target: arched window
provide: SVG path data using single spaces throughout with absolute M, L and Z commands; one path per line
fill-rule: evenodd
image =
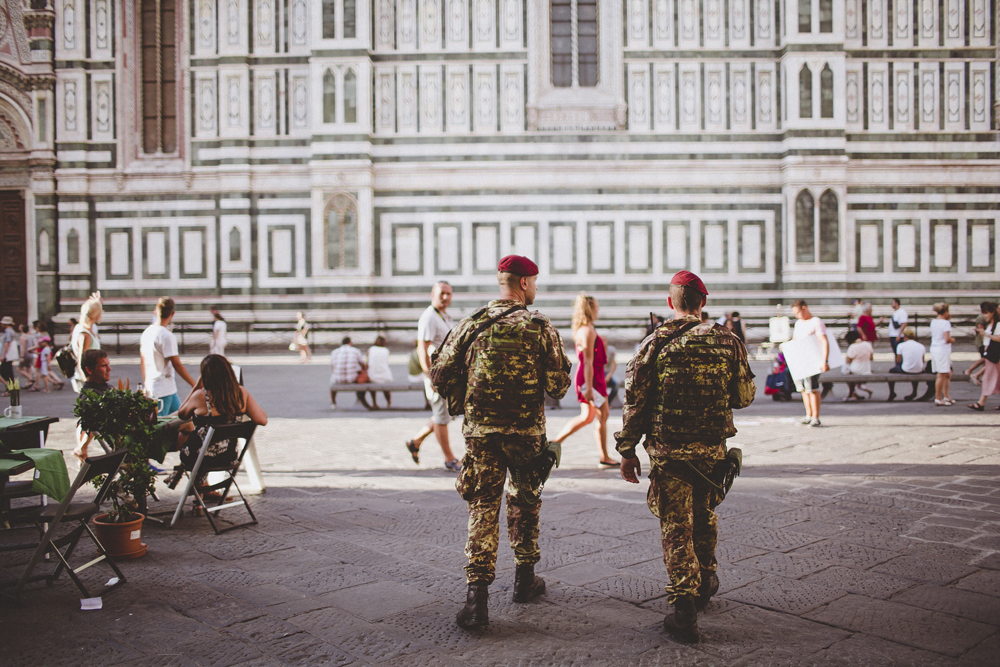
M 821 118 L 834 118 L 834 100 L 833 73 L 828 64 L 826 64 L 821 72 L 820 78 L 821 94 Z
M 324 39 L 331 39 L 335 38 L 335 0 L 322 0 L 322 35 Z
M 812 16 L 811 12 L 812 8 L 811 0 L 798 0 L 798 33 L 810 33 L 812 29 L 811 20 L 812 20 Z
M 806 263 L 815 262 L 815 213 L 814 198 L 808 190 L 802 190 L 796 198 L 795 211 L 796 261 Z
M 345 194 L 337 194 L 328 205 L 325 218 L 325 229 L 326 269 L 347 269 L 358 268 L 358 214 L 357 205 L 353 198 Z
M 819 253 L 821 262 L 839 262 L 839 213 L 837 195 L 831 190 L 826 190 L 821 196 L 819 202 L 819 238 L 820 242 Z
M 812 72 L 805 63 L 799 73 L 799 101 L 800 105 L 799 114 L 800 118 L 813 118 L 812 105 Z
M 819 0 L 819 33 L 833 33 L 833 28 L 832 22 L 833 18 L 833 0 Z
M 344 78 L 344 123 L 357 123 L 357 77 L 353 69 L 348 69 Z
M 599 82 L 599 41 L 598 8 L 597 0 L 551 0 L 550 14 L 551 79 L 553 87 L 596 87 Z M 576 12 L 572 12 L 575 4 Z
M 336 123 L 336 83 L 335 78 L 331 70 L 327 70 L 324 75 L 323 80 L 323 123 Z
M 76 229 L 71 229 L 67 235 L 67 252 L 66 263 L 74 265 L 80 263 L 80 241 L 79 234 Z
M 238 228 L 234 226 L 229 233 L 228 244 L 229 242 L 229 262 L 237 262 L 241 261 L 242 253 L 242 249 L 241 234 Z
M 343 7 L 344 11 L 343 22 L 343 38 L 356 38 L 356 0 L 343 0 Z

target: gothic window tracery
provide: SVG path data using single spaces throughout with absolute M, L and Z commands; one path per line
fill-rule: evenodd
M 323 0 L 322 5 L 322 35 L 324 39 L 332 39 L 336 37 L 335 8 L 336 3 L 335 0 Z
M 795 232 L 796 262 L 811 263 L 815 261 L 815 246 L 814 215 L 815 203 L 812 194 L 807 190 L 802 190 L 798 195 L 795 202 Z
M 328 203 L 325 216 L 325 256 L 326 268 L 331 270 L 342 269 L 358 269 L 358 207 L 354 198 L 346 194 L 336 194 Z
M 820 118 L 834 118 L 834 96 L 833 73 L 828 63 L 826 64 L 820 74 L 820 87 L 821 99 Z
M 813 118 L 812 103 L 812 73 L 808 65 L 803 64 L 802 68 L 799 73 L 799 118 Z
M 819 33 L 833 33 L 833 0 L 819 0 Z
M 242 261 L 242 240 L 240 230 L 235 226 L 230 230 L 228 239 L 229 249 L 229 262 L 238 262 Z
M 550 0 L 550 25 L 551 77 L 552 85 L 558 88 L 583 87 L 594 87 L 598 85 L 600 77 L 599 49 L 598 0 Z
M 795 202 L 795 260 L 800 263 L 835 263 L 839 261 L 840 234 L 838 197 L 832 189 L 827 189 L 820 195 L 818 208 L 812 192 L 804 188 L 797 196 Z
M 798 0 L 798 33 L 810 33 L 812 30 L 812 0 Z
M 177 46 L 177 21 L 176 0 L 141 0 L 140 12 L 141 28 L 139 39 L 141 88 L 140 92 L 142 124 L 142 152 L 146 154 L 176 153 L 178 149 Z
M 323 76 L 323 123 L 336 123 L 336 82 L 335 77 L 332 71 L 328 69 Z
M 819 203 L 819 250 L 820 262 L 839 262 L 839 211 L 837 195 L 832 191 L 828 189 L 821 195 Z
M 353 69 L 348 69 L 344 77 L 344 123 L 357 123 L 357 118 L 358 101 L 357 98 L 357 77 Z

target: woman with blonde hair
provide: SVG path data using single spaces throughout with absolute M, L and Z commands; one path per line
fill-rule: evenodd
M 75 373 L 71 381 L 74 391 L 79 394 L 87 378 L 81 365 L 84 353 L 89 349 L 101 349 L 101 343 L 95 325 L 100 321 L 103 311 L 101 297 L 99 291 L 92 294 L 81 306 L 79 323 L 74 326 L 71 333 L 70 346 L 75 355 L 77 361 Z M 77 426 L 77 446 L 73 451 L 74 456 L 82 461 L 87 458 L 87 447 L 91 439 L 90 435 Z
M 943 302 L 935 303 L 932 310 L 939 316 L 930 322 L 931 338 L 930 352 L 932 361 L 932 371 L 937 374 L 935 385 L 935 406 L 951 406 L 954 402 L 950 397 L 951 363 L 950 357 L 954 340 L 951 333 L 952 329 L 950 311 L 948 304 Z
M 986 316 L 986 325 L 983 332 L 984 349 L 981 353 L 984 369 L 982 376 L 981 395 L 977 402 L 967 406 L 976 411 L 984 411 L 988 396 L 1000 394 L 1000 355 L 997 350 L 1000 346 L 1000 306 L 994 302 L 984 302 L 980 305 L 982 314 Z
M 553 441 L 560 443 L 581 428 L 597 419 L 595 426 L 595 437 L 599 450 L 599 465 L 616 467 L 621 464 L 609 456 L 607 448 L 607 424 L 609 409 L 604 368 L 607 362 L 606 345 L 593 326 L 599 315 L 599 304 L 596 298 L 581 291 L 574 303 L 572 324 L 579 362 L 575 380 L 577 398 L 581 405 L 581 414 L 570 421 Z

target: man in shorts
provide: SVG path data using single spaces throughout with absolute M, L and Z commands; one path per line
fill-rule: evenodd
M 821 373 L 829 370 L 828 360 L 830 351 L 825 326 L 821 319 L 811 314 L 807 304 L 804 300 L 800 299 L 793 302 L 791 308 L 797 320 L 794 327 L 793 339 L 800 339 L 812 335 L 817 336 L 822 356 L 824 361 L 821 367 Z M 820 390 L 820 373 L 812 376 L 795 381 L 796 390 L 801 393 L 806 412 L 806 416 L 800 419 L 800 423 L 813 427 L 821 427 L 820 416 L 821 397 Z
M 140 362 L 146 395 L 157 401 L 159 416 L 165 416 L 175 413 L 181 405 L 178 395 L 175 379 L 175 373 L 194 388 L 195 381 L 180 362 L 176 337 L 169 328 L 174 315 L 175 304 L 172 299 L 164 297 L 158 300 L 155 310 L 157 320 L 142 333 L 140 340 Z
M 430 380 L 431 354 L 440 347 L 454 324 L 451 318 L 446 312 L 452 298 L 452 289 L 449 283 L 441 281 L 434 285 L 431 295 L 432 299 L 431 304 L 423 313 L 418 322 L 417 338 L 418 342 L 417 351 L 423 374 L 426 398 L 431 404 L 432 418 L 426 427 L 414 438 L 405 443 L 414 463 L 419 463 L 419 449 L 424 439 L 433 432 L 440 445 L 444 456 L 446 469 L 455 472 L 461 471 L 461 464 L 450 448 L 448 425 L 451 420 L 445 399 L 435 392 Z

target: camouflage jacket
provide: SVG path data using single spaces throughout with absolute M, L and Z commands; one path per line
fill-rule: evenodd
M 482 332 L 468 348 L 463 359 L 458 354 L 478 327 L 490 319 L 519 304 L 513 300 L 495 300 L 458 323 L 437 353 L 430 374 L 432 382 L 438 390 L 452 383 L 448 380 L 464 377 L 467 381 L 465 393 L 463 436 L 482 437 L 491 433 L 517 434 L 527 436 L 545 435 L 544 392 L 557 399 L 564 396 L 570 384 L 570 364 L 565 354 L 561 336 L 544 315 L 523 309 L 508 314 Z
M 645 446 L 650 456 L 677 459 L 721 458 L 724 454 L 724 440 L 736 434 L 731 410 L 752 404 L 756 389 L 744 344 L 725 328 L 709 323 L 700 324 L 663 346 L 658 357 L 653 358 L 658 342 L 689 322 L 698 321 L 693 315 L 668 322 L 658 328 L 643 341 L 637 353 L 628 363 L 626 371 L 622 431 L 615 434 L 618 451 L 625 457 L 635 457 L 635 446 L 646 435 Z

